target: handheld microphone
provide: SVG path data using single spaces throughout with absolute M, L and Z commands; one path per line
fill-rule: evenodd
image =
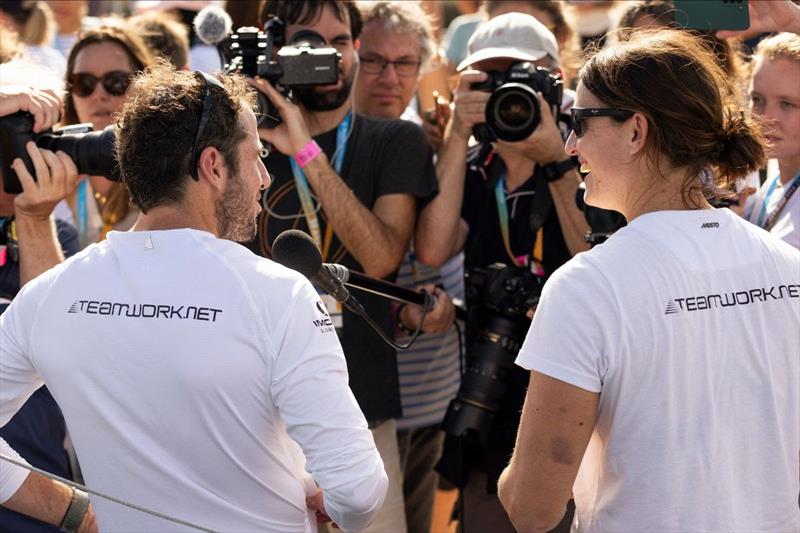
M 272 256 L 275 261 L 302 274 L 310 280 L 314 285 L 328 293 L 350 310 L 364 317 L 365 312 L 363 307 L 349 292 L 337 274 L 346 274 L 346 268 L 339 265 L 323 265 L 321 254 L 316 244 L 310 236 L 301 230 L 287 230 L 278 235 L 272 246 Z
M 196 16 L 193 21 L 193 25 L 196 33 L 199 39 L 206 44 L 211 45 L 217 45 L 231 34 L 233 23 L 231 17 L 221 8 L 213 5 L 209 5 L 201 10 Z

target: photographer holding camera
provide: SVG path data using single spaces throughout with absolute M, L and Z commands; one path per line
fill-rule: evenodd
M 24 284 L 53 267 L 78 250 L 77 232 L 68 225 L 52 218 L 53 207 L 72 191 L 77 183 L 78 173 L 74 162 L 62 151 L 53 152 L 36 147 L 32 141 L 24 146 L 33 164 L 35 178 L 30 174 L 19 157 L 9 162 L 22 184 L 22 193 L 12 194 L 0 188 L 0 315 Z M 93 514 L 85 494 L 37 474 L 0 461 L 0 501 L 5 509 L 0 509 L 0 519 L 5 527 L 18 531 L 55 531 L 54 526 L 68 526 L 68 531 L 97 532 Z M 0 449 L 4 455 L 14 455 L 6 440 L 15 448 L 29 456 L 33 465 L 65 477 L 70 475 L 63 443 L 66 429 L 61 413 L 47 388 L 40 387 L 13 419 L 0 430 Z M 33 132 L 38 133 L 48 129 L 60 116 L 61 102 L 53 91 L 14 87 L 0 87 L 0 118 L 26 112 L 32 116 Z M 72 513 L 71 522 L 65 522 L 69 509 L 74 506 L 78 509 Z
M 437 190 L 431 150 L 419 126 L 406 121 L 374 119 L 352 112 L 351 92 L 359 62 L 357 52 L 362 20 L 354 2 L 342 0 L 312 1 L 269 0 L 263 5 L 262 20 L 269 28 L 276 15 L 285 24 L 284 35 L 274 36 L 286 43 L 293 43 L 300 31 L 339 52 L 337 83 L 293 88 L 291 101 L 264 78 L 255 83 L 279 112 L 281 122 L 277 127 L 260 129 L 258 134 L 275 148 L 265 162 L 275 180 L 270 190 L 265 194 L 257 241 L 252 245 L 255 252 L 271 256 L 271 244 L 279 233 L 293 227 L 308 232 L 318 245 L 326 262 L 339 263 L 373 277 L 392 279 L 407 249 L 414 227 L 418 201 L 427 199 Z M 405 529 L 402 480 L 394 419 L 401 415 L 396 349 L 388 345 L 360 318 L 327 295 L 323 295 L 341 340 L 347 360 L 351 388 L 370 425 L 391 482 L 386 503 L 369 530 L 385 532 Z M 389 299 L 355 289 L 354 293 L 371 317 L 390 338 L 394 333 L 394 317 Z
M 574 199 L 580 181 L 573 161 L 564 155 L 562 134 L 555 119 L 568 105 L 562 97 L 557 43 L 552 33 L 532 16 L 517 13 L 501 15 L 479 26 L 469 44 L 470 54 L 459 67 L 461 74 L 437 167 L 441 193 L 422 211 L 416 234 L 416 250 L 420 261 L 437 266 L 463 248 L 471 319 L 468 324 L 468 371 L 443 425 L 449 437 L 439 471 L 462 488 L 465 531 L 510 531 L 514 530 L 496 496 L 496 481 L 512 450 L 528 376 L 512 364 L 525 333 L 543 280 L 576 253 L 589 248 L 583 237 L 589 228 Z M 454 438 L 474 434 L 478 437 L 464 440 L 461 447 Z M 479 144 L 469 147 L 470 136 L 474 135 Z M 486 268 L 499 261 L 506 268 Z

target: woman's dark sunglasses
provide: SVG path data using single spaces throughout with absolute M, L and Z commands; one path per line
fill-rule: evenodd
M 612 108 L 580 108 L 572 107 L 571 112 L 572 128 L 577 138 L 582 137 L 586 131 L 584 120 L 588 118 L 597 117 L 611 117 L 619 121 L 624 121 L 630 118 L 634 113 L 633 111 L 623 110 Z
M 92 94 L 97 86 L 98 82 L 102 83 L 103 87 L 108 94 L 115 96 L 120 96 L 124 95 L 130 84 L 133 73 L 121 71 L 112 71 L 106 73 L 100 78 L 87 73 L 73 73 L 68 76 L 68 90 L 74 94 L 81 97 L 86 97 Z

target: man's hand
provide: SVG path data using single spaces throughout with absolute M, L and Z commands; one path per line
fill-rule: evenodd
M 567 156 L 564 151 L 564 142 L 550 106 L 545 100 L 541 93 L 537 92 L 536 95 L 540 110 L 540 123 L 528 138 L 518 142 L 511 143 L 503 141 L 497 141 L 498 145 L 506 146 L 510 149 L 539 164 L 543 165 L 564 160 Z
M 55 205 L 73 191 L 78 180 L 78 171 L 76 166 L 66 153 L 59 151 L 55 153 L 39 148 L 32 142 L 28 142 L 25 147 L 33 163 L 36 176 L 36 181 L 31 175 L 20 158 L 16 158 L 11 165 L 18 175 L 23 191 L 14 200 L 16 218 L 25 217 L 36 220 L 49 220 Z
M 331 522 L 333 521 L 327 514 L 324 507 L 324 497 L 321 489 L 317 489 L 317 492 L 312 496 L 306 498 L 306 502 L 307 508 L 315 512 L 317 523 L 320 524 Z M 338 527 L 335 523 L 331 523 L 333 527 L 338 529 Z
M 433 285 L 425 285 L 424 290 L 435 297 L 435 306 L 426 314 L 422 329 L 426 333 L 444 333 L 451 327 L 455 319 L 455 308 L 450 298 L 445 291 Z M 422 307 L 418 305 L 409 304 L 404 306 L 400 313 L 400 318 L 407 329 L 414 331 L 422 318 Z
M 311 139 L 306 123 L 298 106 L 291 102 L 282 95 L 266 80 L 260 79 L 248 79 L 250 85 L 266 95 L 279 112 L 282 121 L 276 128 L 270 129 L 263 128 L 258 130 L 259 137 L 269 143 L 282 153 L 288 156 L 295 156 Z
M 40 90 L 23 87 L 9 87 L 0 92 L 0 117 L 23 111 L 31 113 L 34 118 L 33 132 L 37 133 L 47 129 L 58 122 L 61 112 L 61 101 L 53 90 Z
M 721 39 L 730 37 L 751 36 L 767 32 L 787 32 L 800 33 L 800 7 L 789 0 L 751 0 L 748 5 L 749 20 L 750 24 L 748 29 L 739 31 L 731 30 L 722 30 L 717 32 L 716 36 Z
M 471 90 L 472 84 L 487 80 L 487 74 L 481 71 L 467 70 L 461 74 L 458 85 L 453 96 L 454 107 L 451 122 L 451 133 L 457 135 L 464 140 L 468 140 L 472 133 L 473 126 L 485 122 L 485 108 L 491 94 L 483 91 Z

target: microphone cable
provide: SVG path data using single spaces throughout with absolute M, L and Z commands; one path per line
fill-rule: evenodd
M 0 453 L 0 459 L 17 466 L 36 473 L 46 478 L 57 481 L 75 489 L 91 494 L 112 502 L 156 517 L 201 531 L 208 533 L 221 533 L 206 527 L 205 527 L 149 509 L 145 507 L 105 494 L 81 484 L 66 479 L 41 469 L 18 461 Z

